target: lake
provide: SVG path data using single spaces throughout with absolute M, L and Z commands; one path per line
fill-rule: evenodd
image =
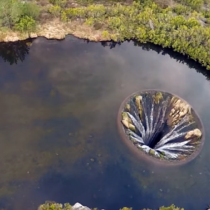
M 94 43 L 68 36 L 65 40 L 59 41 L 40 38 L 23 42 L 0 44 L 0 139 L 1 143 L 0 152 L 0 209 L 15 210 L 21 209 L 28 210 L 36 210 L 38 206 L 48 200 L 64 203 L 68 201 L 72 204 L 79 202 L 92 208 L 96 207 L 111 210 L 116 210 L 124 206 L 131 207 L 135 210 L 146 208 L 157 208 L 163 205 L 167 206 L 173 204 L 191 210 L 205 209 L 209 203 L 210 187 L 210 152 L 209 131 L 210 119 L 210 92 L 209 73 L 197 64 L 178 54 L 150 44 L 141 44 L 132 41 L 114 45 L 114 43 Z M 151 166 L 136 158 L 123 142 L 118 133 L 116 121 L 117 113 L 121 103 L 127 96 L 135 91 L 152 88 L 165 90 L 178 95 L 190 103 L 199 115 L 204 125 L 205 133 L 205 143 L 202 151 L 198 157 L 186 165 L 180 167 L 162 168 Z

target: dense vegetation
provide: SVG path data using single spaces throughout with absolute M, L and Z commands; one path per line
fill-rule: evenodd
M 71 21 L 77 19 L 94 28 L 97 30 L 102 30 L 102 37 L 106 39 L 111 39 L 115 41 L 123 41 L 126 39 L 135 39 L 141 42 L 151 42 L 165 47 L 172 48 L 176 51 L 186 55 L 210 69 L 210 28 L 208 24 L 210 21 L 206 11 L 205 15 L 189 9 L 189 7 L 178 5 L 171 7 L 162 8 L 152 1 L 145 1 L 145 3 L 134 2 L 129 5 L 125 5 L 118 3 L 113 6 L 105 6 L 101 4 L 90 5 L 85 7 L 69 8 L 63 8 L 57 4 L 51 7 L 48 11 L 55 16 L 59 16 L 62 21 Z
M 16 29 L 20 31 L 30 31 L 35 30 L 36 25 L 36 21 L 39 15 L 40 11 L 39 7 L 34 3 L 29 2 L 25 3 L 17 0 L 1 0 L 0 3 L 0 23 L 1 27 L 7 27 L 11 29 Z
M 45 204 L 41 205 L 40 206 L 38 209 L 39 210 L 71 210 L 72 208 L 72 206 L 68 203 L 64 204 L 64 205 L 57 203 L 53 203 L 49 202 L 51 203 L 46 202 Z M 184 210 L 183 208 L 179 208 L 174 205 L 172 205 L 168 207 L 160 207 L 159 210 Z M 132 210 L 132 208 L 124 207 L 121 209 L 119 210 Z M 142 209 L 145 210 L 152 210 L 150 209 Z M 92 209 L 95 210 L 97 210 L 97 208 Z
M 183 4 L 181 5 L 185 5 L 191 7 L 193 9 L 198 10 L 202 9 L 204 7 L 208 7 L 209 5 L 209 0 L 174 0 L 177 2 Z
M 22 2 L 18 0 L 0 0 L 0 26 L 23 32 L 27 31 L 30 32 L 36 30 L 36 23 L 43 21 L 40 15 L 40 11 L 48 14 L 52 18 L 58 18 L 65 23 L 78 22 L 78 24 L 85 25 L 95 30 L 98 30 L 99 34 L 98 41 L 103 40 L 113 40 L 118 42 L 133 39 L 140 41 L 142 43 L 150 42 L 161 46 L 165 48 L 172 48 L 173 50 L 188 56 L 192 59 L 199 62 L 208 69 L 210 69 L 210 12 L 208 9 L 208 0 L 140 0 L 132 1 L 112 0 L 104 2 L 96 0 L 76 0 L 74 5 L 70 4 L 68 0 L 38 0 L 33 3 L 29 1 L 27 2 Z M 44 6 L 48 3 L 48 7 Z

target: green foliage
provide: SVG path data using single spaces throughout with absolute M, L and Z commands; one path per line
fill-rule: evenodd
M 11 0 L 1 0 L 0 3 L 0 20 L 1 26 L 3 26 L 11 28 L 14 24 L 17 20 L 18 21 L 21 16 L 21 6 L 20 2 L 16 1 L 14 2 Z
M 22 17 L 15 25 L 15 29 L 22 32 L 31 32 L 35 30 L 36 24 L 35 20 L 32 17 L 26 16 Z
M 176 2 L 181 3 L 183 5 L 185 5 L 191 7 L 193 9 L 197 10 L 201 9 L 202 5 L 203 7 L 204 1 L 202 0 L 176 0 Z
M 102 37 L 106 39 L 109 39 L 110 37 L 110 35 L 108 31 L 103 31 L 102 33 Z
M 65 12 L 66 11 L 61 11 L 61 19 L 63 22 L 67 22 L 68 20 L 68 18 Z
M 61 10 L 62 10 L 60 6 L 58 5 L 53 5 L 55 6 L 51 6 L 48 11 L 50 12 L 48 13 L 50 13 L 55 17 L 59 17 L 61 14 Z M 66 19 L 64 17 L 61 19 Z
M 22 15 L 20 16 L 27 16 L 32 18 L 36 20 L 37 20 L 40 14 L 40 10 L 39 6 L 36 5 L 36 4 L 29 2 L 27 3 L 22 4 Z
M 39 206 L 38 210 L 70 210 L 72 209 L 71 205 L 67 203 L 63 205 L 58 203 L 46 203 L 44 204 Z M 183 208 L 179 208 L 174 206 L 175 205 L 172 205 L 168 207 L 160 207 L 159 210 L 184 210 Z M 121 209 L 119 210 L 132 210 L 132 208 L 124 207 Z M 91 209 L 93 210 L 97 210 L 97 208 L 93 208 L 95 209 Z M 145 208 L 144 210 L 146 210 Z
M 24 3 L 17 0 L 1 0 L 0 3 L 0 25 L 4 27 L 8 27 L 11 28 L 21 21 L 20 20 L 24 17 L 30 17 L 30 25 L 31 23 L 31 19 L 32 19 L 36 20 L 38 17 L 40 13 L 39 7 L 35 4 L 28 2 L 26 2 Z
M 173 12 L 174 12 L 179 15 L 185 15 L 189 13 L 191 11 L 190 8 L 179 4 L 180 5 L 176 5 L 176 6 L 172 8 Z
M 210 18 L 210 11 L 208 10 L 206 10 L 202 12 L 203 16 L 206 18 Z
M 104 5 L 91 5 L 87 7 L 86 12 L 87 15 L 92 17 L 97 18 L 103 16 L 105 13 L 106 12 L 105 7 Z
M 72 208 L 70 204 L 69 203 L 65 203 L 64 205 L 57 203 L 50 203 L 46 202 L 45 204 L 39 206 L 38 210 L 71 210 Z
M 94 0 L 76 0 L 76 2 L 82 5 L 87 5 L 95 3 L 94 2 Z
M 86 19 L 85 24 L 91 26 L 95 25 L 94 24 L 94 18 L 90 17 L 91 18 Z
M 165 8 L 166 8 L 170 6 L 171 6 L 172 2 L 171 0 L 154 0 L 157 5 L 164 9 Z
M 160 207 L 159 210 L 185 210 L 182 208 L 175 207 L 175 205 L 172 205 L 168 207 Z
M 85 9 L 79 8 L 69 8 L 63 11 L 65 12 L 68 19 L 81 18 L 85 18 L 86 16 L 86 9 L 84 8 Z
M 65 8 L 66 4 L 67 4 L 67 0 L 50 0 L 48 1 L 54 5 L 61 6 L 59 7 Z
M 168 7 L 164 9 L 159 7 L 158 5 L 151 1 L 143 1 L 142 3 L 134 2 L 130 5 L 123 5 L 118 3 L 114 5 L 106 6 L 100 4 L 90 5 L 86 7 L 70 8 L 62 10 L 63 16 L 62 20 L 73 20 L 78 18 L 88 25 L 93 26 L 96 30 L 103 28 L 101 31 L 101 37 L 104 39 L 111 39 L 115 41 L 123 41 L 127 39 L 135 39 L 143 43 L 150 42 L 165 47 L 172 48 L 176 51 L 188 56 L 209 69 L 210 69 L 210 43 L 209 39 L 210 35 L 210 27 L 203 27 L 200 22 L 200 18 L 204 15 L 193 10 L 187 10 L 187 6 L 178 5 L 172 9 Z M 205 20 L 207 23 L 208 19 Z M 210 17 L 209 22 L 210 24 Z

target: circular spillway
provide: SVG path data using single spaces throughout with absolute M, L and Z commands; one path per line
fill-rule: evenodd
M 181 165 L 190 161 L 196 157 L 201 151 L 204 141 L 204 132 L 202 122 L 195 111 L 186 101 L 175 95 L 164 91 L 154 90 L 145 90 L 133 94 L 126 98 L 122 103 L 119 110 L 117 119 L 118 129 L 123 140 L 130 149 L 142 159 L 148 160 L 154 163 L 166 165 Z

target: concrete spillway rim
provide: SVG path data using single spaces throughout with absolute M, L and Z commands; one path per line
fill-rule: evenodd
M 204 128 L 203 124 L 198 114 L 197 113 L 189 103 L 182 98 L 173 93 L 162 90 L 154 89 L 143 89 L 145 90 L 135 92 L 130 95 L 124 99 L 125 100 L 121 103 L 117 116 L 117 124 L 119 133 L 121 137 L 121 138 L 126 145 L 134 154 L 134 155 L 142 161 L 145 161 L 152 164 L 163 166 L 180 166 L 188 163 L 197 157 L 200 153 L 203 147 L 205 139 L 205 135 Z M 202 132 L 202 136 L 200 140 L 200 144 L 196 151 L 195 151 L 190 155 L 186 158 L 178 161 L 171 161 L 163 159 L 159 159 L 147 154 L 143 151 L 139 150 L 130 140 L 126 134 L 125 134 L 123 126 L 121 122 L 121 113 L 129 99 L 135 96 L 136 95 L 148 92 L 152 92 L 151 91 L 166 93 L 171 94 L 171 95 L 176 97 L 188 104 L 189 104 L 194 113 L 194 117 L 196 118 L 196 122 L 197 122 L 199 126 L 198 127 L 201 131 Z

